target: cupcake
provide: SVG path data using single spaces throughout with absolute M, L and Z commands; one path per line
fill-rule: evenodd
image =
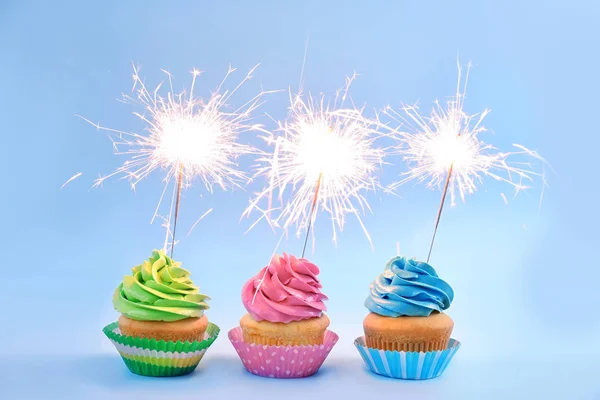
M 454 324 L 453 320 L 441 311 L 448 309 L 454 297 L 453 289 L 438 276 L 434 268 L 427 263 L 401 257 L 394 257 L 387 264 L 384 271 L 370 286 L 370 294 L 364 304 L 371 311 L 364 320 L 365 341 L 368 347 L 386 350 L 423 352 L 447 349 Z
M 325 332 L 330 323 L 329 318 L 323 313 L 326 309 L 324 302 L 327 298 L 320 290 L 322 286 L 317 278 L 319 271 L 318 267 L 304 259 L 300 259 L 284 253 L 283 256 L 275 255 L 268 266 L 264 268 L 244 285 L 242 292 L 242 301 L 248 313 L 239 320 L 245 342 L 266 345 L 322 345 Z
M 317 277 L 319 270 L 317 266 L 305 259 L 300 259 L 285 253 L 281 256 L 275 254 L 271 262 L 245 284 L 242 291 L 242 301 L 248 313 L 241 318 L 239 327 L 232 329 L 229 333 L 229 337 L 247 370 L 256 375 L 279 378 L 295 378 L 309 376 L 315 373 L 320 367 L 338 339 L 337 335 L 327 329 L 330 323 L 329 319 L 323 312 L 327 310 L 324 301 L 328 299 L 321 291 L 321 284 Z
M 202 339 L 208 325 L 208 320 L 203 311 L 210 308 L 205 301 L 209 297 L 199 293 L 198 287 L 193 284 L 189 277 L 190 273 L 181 267 L 181 262 L 175 262 L 161 251 L 155 250 L 150 258 L 132 269 L 132 275 L 126 275 L 113 294 L 113 307 L 122 314 L 118 321 L 120 332 L 128 336 L 169 341 L 193 341 Z
M 204 313 L 209 307 L 207 303 L 208 296 L 200 293 L 198 287 L 192 283 L 189 272 L 181 267 L 181 262 L 175 262 L 162 251 L 155 250 L 150 258 L 132 269 L 132 274 L 125 276 L 113 295 L 113 306 L 121 315 L 117 322 L 106 327 L 104 331 L 120 352 L 127 365 L 133 372 L 144 375 L 160 376 L 177 375 L 190 372 L 196 367 L 205 351 L 217 337 L 220 328 L 210 323 Z
M 357 338 L 354 343 L 368 368 L 376 374 L 399 379 L 421 380 L 435 378 L 442 374 L 460 347 L 460 342 L 450 338 L 454 324 L 451 318 L 442 312 L 450 306 L 454 295 L 452 288 L 438 276 L 434 269 L 429 264 L 402 257 L 394 257 L 387 264 L 384 271 L 370 286 L 370 294 L 364 305 L 371 311 L 363 321 L 365 336 Z

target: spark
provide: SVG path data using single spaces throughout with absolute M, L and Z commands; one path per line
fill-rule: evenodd
M 347 213 L 356 217 L 370 243 L 371 239 L 360 217 L 366 210 L 371 211 L 364 192 L 380 188 L 376 174 L 382 164 L 385 153 L 384 149 L 375 147 L 374 143 L 380 135 L 375 129 L 376 123 L 363 115 L 362 110 L 355 107 L 344 107 L 349 88 L 356 75 L 346 80 L 345 87 L 337 91 L 333 103 L 325 101 L 324 95 L 314 97 L 310 93 L 305 98 L 301 91 L 296 96 L 289 92 L 290 106 L 288 119 L 279 125 L 278 131 L 261 137 L 267 144 L 273 147 L 273 153 L 264 153 L 257 159 L 256 176 L 267 177 L 268 185 L 253 198 L 242 216 L 249 216 L 253 210 L 261 210 L 260 203 L 266 201 L 267 205 L 260 218 L 266 218 L 273 227 L 280 227 L 285 232 L 295 224 L 297 236 L 304 231 L 308 232 L 319 210 L 330 215 L 333 233 L 333 242 L 337 241 L 337 231 L 343 230 Z M 273 206 L 273 196 L 277 197 L 278 206 Z
M 384 112 L 393 119 L 407 126 L 407 131 L 396 130 L 396 136 L 399 142 L 398 151 L 409 165 L 409 170 L 402 174 L 402 179 L 391 186 L 395 188 L 410 181 L 418 181 L 433 189 L 442 188 L 451 170 L 448 186 L 452 205 L 455 205 L 457 196 L 464 202 L 466 195 L 474 194 L 485 176 L 513 186 L 515 195 L 529 187 L 529 183 L 540 177 L 545 186 L 544 174 L 533 171 L 532 162 L 537 161 L 546 162 L 538 153 L 519 144 L 512 144 L 516 151 L 508 152 L 499 151 L 496 147 L 481 140 L 479 136 L 487 130 L 482 124 L 490 109 L 477 114 L 469 114 L 463 110 L 470 65 L 469 63 L 463 87 L 460 64 L 458 68 L 458 81 L 455 95 L 447 101 L 445 109 L 437 100 L 431 115 L 427 118 L 421 115 L 417 106 L 406 106 L 402 108 L 403 114 L 388 107 Z
M 70 183 L 76 179 L 83 175 L 83 173 L 81 172 L 79 172 L 75 174 L 70 178 L 61 186 L 61 190 Z
M 139 68 L 133 65 L 133 87 L 131 95 L 123 94 L 123 102 L 138 106 L 143 110 L 132 112 L 146 125 L 143 133 L 127 132 L 104 127 L 80 117 L 100 130 L 108 132 L 113 144 L 115 154 L 128 157 L 123 164 L 110 174 L 101 177 L 95 181 L 94 187 L 102 185 L 107 179 L 118 176 L 129 181 L 132 189 L 156 170 L 163 170 L 165 174 L 163 181 L 164 187 L 151 221 L 158 216 L 168 185 L 189 187 L 197 178 L 211 194 L 215 186 L 224 190 L 239 187 L 249 179 L 238 167 L 237 161 L 241 156 L 254 152 L 250 146 L 237 142 L 241 133 L 252 130 L 263 131 L 262 125 L 251 123 L 253 113 L 262 103 L 262 96 L 268 92 L 263 91 L 237 108 L 230 106 L 231 97 L 252 77 L 257 65 L 232 89 L 224 89 L 225 83 L 236 70 L 230 67 L 219 86 L 206 100 L 194 95 L 196 80 L 202 73 L 196 69 L 191 70 L 192 79 L 190 89 L 175 93 L 173 87 L 173 78 L 170 72 L 162 70 L 166 75 L 169 88 L 165 96 L 161 95 L 164 80 L 153 89 L 149 89 L 139 75 Z M 169 213 L 171 216 L 176 195 L 174 189 Z M 165 222 L 168 237 L 171 217 Z
M 198 223 L 205 217 L 213 211 L 213 208 L 210 208 L 203 214 L 198 219 L 192 226 L 188 232 L 187 236 L 188 235 L 189 236 Z

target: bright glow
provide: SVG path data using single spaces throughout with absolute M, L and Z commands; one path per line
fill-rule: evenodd
M 447 171 L 449 164 L 454 164 L 455 168 L 459 169 L 464 168 L 468 168 L 476 157 L 477 149 L 478 151 L 477 141 L 473 141 L 471 136 L 456 134 L 454 127 L 439 127 L 440 134 L 431 140 L 430 144 L 424 148 L 429 152 L 429 156 L 435 164 L 436 169 L 443 171 Z
M 181 173 L 183 186 L 188 186 L 196 179 L 200 179 L 208 191 L 212 192 L 214 185 L 225 190 L 248 180 L 245 174 L 238 169 L 237 162 L 238 157 L 251 152 L 251 148 L 236 141 L 242 132 L 250 130 L 262 130 L 261 125 L 250 125 L 251 114 L 260 104 L 260 98 L 265 92 L 259 94 L 238 108 L 231 108 L 228 103 L 231 97 L 251 76 L 256 67 L 252 69 L 233 90 L 220 91 L 227 79 L 235 70 L 230 68 L 219 86 L 206 101 L 194 96 L 194 86 L 200 71 L 193 69 L 190 90 L 174 94 L 171 74 L 165 71 L 170 87 L 165 98 L 160 95 L 162 83 L 153 90 L 148 90 L 139 76 L 139 70 L 134 66 L 133 80 L 135 97 L 124 95 L 125 102 L 141 105 L 144 113 L 133 112 L 147 125 L 143 133 L 126 132 L 102 127 L 98 124 L 92 124 L 98 128 L 109 132 L 114 145 L 115 154 L 128 156 L 127 160 L 112 173 L 96 180 L 95 186 L 101 185 L 108 178 L 119 175 L 129 180 L 133 189 L 141 181 L 157 169 L 163 169 L 166 173 L 164 180 L 165 185 L 153 218 L 158 216 L 161 203 L 169 185 L 176 182 Z M 164 221 L 169 238 L 170 217 Z M 173 201 L 169 209 L 171 214 Z
M 404 116 L 389 108 L 383 112 L 406 127 L 406 131 L 399 130 L 395 132 L 399 141 L 398 151 L 410 166 L 409 172 L 402 174 L 403 178 L 391 187 L 396 187 L 410 181 L 426 182 L 429 188 L 442 188 L 446 180 L 451 164 L 453 169 L 449 187 L 453 206 L 457 195 L 464 201 L 467 194 L 473 194 L 485 176 L 507 183 L 514 187 L 515 194 L 528 187 L 527 183 L 538 177 L 545 183 L 544 176 L 532 170 L 531 161 L 537 160 L 545 163 L 544 159 L 536 152 L 517 144 L 512 145 L 519 150 L 512 152 L 500 152 L 494 147 L 480 140 L 478 135 L 486 131 L 481 123 L 490 110 L 474 115 L 467 114 L 463 109 L 468 77 L 468 69 L 465 79 L 464 86 L 461 91 L 461 69 L 459 65 L 457 89 L 455 96 L 449 100 L 444 108 L 438 102 L 429 117 L 421 117 L 417 106 L 403 106 Z M 529 160 L 512 161 L 518 156 L 528 156 Z
M 290 93 L 290 116 L 286 122 L 279 124 L 279 134 L 270 134 L 262 138 L 273 148 L 273 153 L 262 155 L 258 160 L 257 176 L 265 176 L 270 184 L 252 199 L 243 215 L 248 215 L 254 210 L 260 210 L 259 203 L 264 200 L 268 202 L 267 209 L 261 213 L 274 226 L 281 227 L 285 231 L 295 223 L 298 235 L 306 231 L 310 220 L 315 191 L 319 188 L 315 212 L 322 211 L 330 214 L 334 241 L 337 237 L 337 230 L 343 231 L 346 213 L 356 216 L 370 242 L 369 235 L 359 215 L 371 209 L 364 195 L 365 191 L 378 189 L 379 185 L 375 174 L 383 162 L 384 150 L 373 145 L 379 134 L 374 130 L 375 123 L 362 115 L 362 110 L 355 108 L 336 108 L 340 100 L 344 102 L 354 77 L 348 79 L 346 88 L 337 92 L 333 105 L 326 104 L 323 97 L 315 98 L 309 95 L 305 98 L 300 94 L 294 96 Z M 272 197 L 276 191 L 279 204 L 276 208 L 272 205 Z

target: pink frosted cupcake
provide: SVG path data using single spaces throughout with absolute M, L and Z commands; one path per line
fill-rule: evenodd
M 322 286 L 317 277 L 319 270 L 317 266 L 305 259 L 299 259 L 286 253 L 274 256 L 269 265 L 265 267 L 245 284 L 242 291 L 242 301 L 248 313 L 240 319 L 240 327 L 232 330 L 229 335 L 247 369 L 257 375 L 280 377 L 296 377 L 312 375 L 318 369 L 337 340 L 337 334 L 327 330 L 330 323 L 329 319 L 323 312 L 327 309 L 323 301 L 328 299 L 321 291 Z M 249 359 L 241 357 L 252 350 L 254 355 Z M 256 368 L 250 368 L 254 358 Z M 278 362 L 273 370 L 272 362 Z M 275 357 L 280 352 L 286 354 Z
M 300 259 L 284 253 L 283 256 L 275 255 L 268 266 L 264 268 L 244 285 L 242 292 L 242 301 L 248 313 L 240 321 L 244 342 L 266 345 L 322 345 L 325 332 L 330 323 L 329 318 L 323 313 L 326 309 L 324 302 L 327 298 L 320 290 L 322 286 L 317 278 L 319 271 L 318 267 L 305 259 Z

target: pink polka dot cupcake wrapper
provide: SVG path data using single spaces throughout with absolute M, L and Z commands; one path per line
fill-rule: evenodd
M 264 377 L 277 378 L 301 378 L 310 376 L 316 373 L 323 363 L 339 338 L 337 334 L 331 331 L 326 331 L 323 344 L 319 345 L 293 346 L 270 346 L 254 344 L 248 344 L 243 341 L 242 332 L 240 326 L 229 331 L 228 336 L 239 356 L 245 368 L 252 374 Z

